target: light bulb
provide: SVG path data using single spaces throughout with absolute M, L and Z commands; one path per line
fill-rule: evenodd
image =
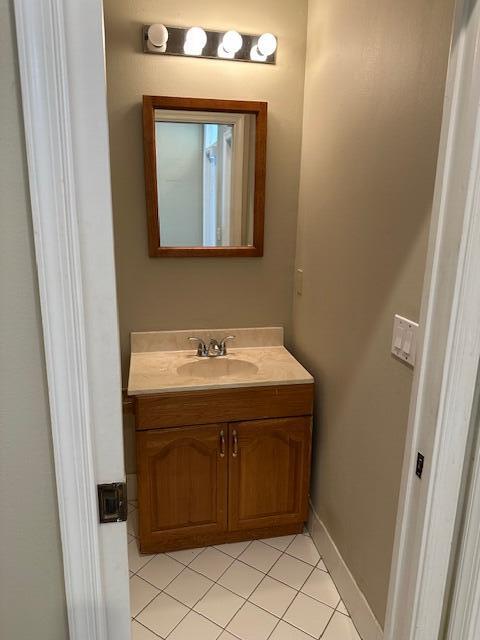
M 149 26 L 147 33 L 149 42 L 157 48 L 165 47 L 168 40 L 169 35 L 168 30 L 165 25 L 157 23 Z
M 217 53 L 218 57 L 221 58 L 228 59 L 232 59 L 236 56 L 234 52 L 227 52 L 224 48 L 222 43 L 218 46 Z
M 226 52 L 230 54 L 234 54 L 239 51 L 242 47 L 243 43 L 243 38 L 238 32 L 233 30 L 228 30 L 224 35 L 222 40 L 222 44 L 223 48 Z
M 193 27 L 188 30 L 186 35 L 185 46 L 188 44 L 190 49 L 202 51 L 205 46 L 207 42 L 207 35 L 205 31 L 200 27 Z
M 250 55 L 250 59 L 253 61 L 260 62 L 264 62 L 267 60 L 267 56 L 261 54 L 259 50 L 257 45 L 255 45 L 251 48 Z
M 277 39 L 273 34 L 269 33 L 265 33 L 260 36 L 257 44 L 259 52 L 263 55 L 267 57 L 271 55 L 276 51 L 277 45 Z

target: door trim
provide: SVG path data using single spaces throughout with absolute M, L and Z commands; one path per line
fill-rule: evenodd
M 103 8 L 100 0 L 14 0 L 22 98 L 31 203 L 47 374 L 69 632 L 71 640 L 127 640 L 130 636 L 128 593 L 128 573 L 125 524 L 99 525 L 96 484 L 124 480 L 121 411 L 121 393 L 114 264 L 103 38 Z M 106 438 L 112 440 L 108 461 L 100 464 L 105 457 Z
M 429 640 L 439 637 L 449 589 L 449 573 L 456 543 L 456 522 L 463 503 L 463 482 L 464 467 L 470 456 L 470 440 L 475 390 L 480 353 L 480 289 L 477 284 L 480 266 L 480 6 L 472 0 L 459 0 L 456 7 L 446 90 L 445 103 L 420 323 L 423 347 L 414 378 L 400 494 L 385 630 L 385 640 Z M 414 475 L 418 451 L 424 453 L 426 463 L 421 481 Z M 476 581 L 480 580 L 480 573 L 477 569 Z

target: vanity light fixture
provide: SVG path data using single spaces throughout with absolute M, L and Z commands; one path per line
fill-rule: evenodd
M 150 25 L 144 25 L 142 31 L 144 52 L 152 54 L 169 55 L 251 62 L 266 64 L 276 64 L 277 38 L 272 34 L 267 32 L 259 35 L 244 34 L 232 29 L 221 31 L 207 30 L 199 26 L 183 27 L 176 27 L 158 23 Z

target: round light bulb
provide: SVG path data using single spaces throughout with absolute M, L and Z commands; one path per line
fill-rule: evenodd
M 231 30 L 225 33 L 222 40 L 222 44 L 223 48 L 227 53 L 234 54 L 239 51 L 242 47 L 243 43 L 243 38 L 237 31 Z
M 276 50 L 277 46 L 277 39 L 273 34 L 269 33 L 265 33 L 260 36 L 258 43 L 258 49 L 260 53 L 265 56 L 269 56 L 273 54 Z
M 233 59 L 235 57 L 235 53 L 233 52 L 227 52 L 224 48 L 223 43 L 220 43 L 217 50 L 217 54 L 219 58 L 229 59 Z
M 250 58 L 252 61 L 261 62 L 265 62 L 267 58 L 267 56 L 263 55 L 260 53 L 257 45 L 254 45 L 251 49 L 250 54 Z
M 204 29 L 200 27 L 192 27 L 187 31 L 185 44 L 187 45 L 187 43 L 192 50 L 202 50 L 205 46 L 207 42 L 207 35 Z
M 149 26 L 147 33 L 149 42 L 154 46 L 158 48 L 165 46 L 168 40 L 169 35 L 167 28 L 162 24 L 157 23 Z

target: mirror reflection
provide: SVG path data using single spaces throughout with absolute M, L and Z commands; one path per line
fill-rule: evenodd
M 155 109 L 155 140 L 158 217 L 162 247 L 208 247 L 253 246 L 255 171 L 255 115 L 243 114 Z

